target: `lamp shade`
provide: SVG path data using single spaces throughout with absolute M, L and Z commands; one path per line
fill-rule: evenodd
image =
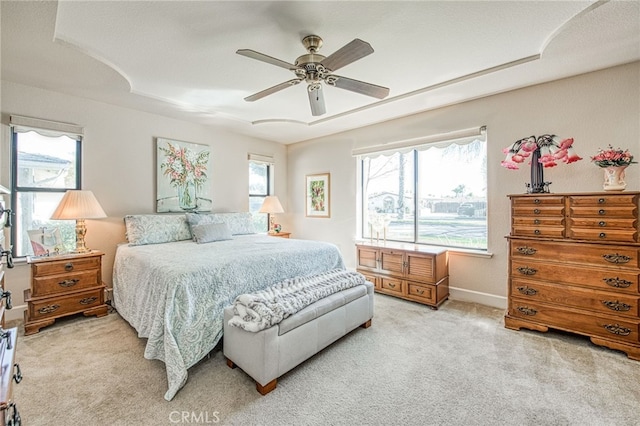
M 96 199 L 91 190 L 68 190 L 61 200 L 58 206 L 50 218 L 56 220 L 87 219 L 95 219 L 107 217 L 104 211 Z
M 264 201 L 258 213 L 267 213 L 271 214 L 278 213 L 283 213 L 284 211 L 279 200 L 277 196 L 267 196 Z

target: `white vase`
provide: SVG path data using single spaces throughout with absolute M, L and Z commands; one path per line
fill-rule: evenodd
M 605 191 L 621 191 L 626 188 L 625 175 L 625 170 L 627 166 L 611 166 L 604 168 L 604 182 L 603 187 Z

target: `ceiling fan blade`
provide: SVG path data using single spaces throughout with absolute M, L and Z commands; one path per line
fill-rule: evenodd
M 359 39 L 355 39 L 324 59 L 321 63 L 324 67 L 332 71 L 334 71 L 364 57 L 374 52 L 374 51 L 370 44 Z
M 344 77 L 332 75 L 336 80 L 331 83 L 328 80 L 327 83 L 336 87 L 347 90 L 373 97 L 380 99 L 382 99 L 389 95 L 389 88 Z
M 295 70 L 296 66 L 287 62 L 261 53 L 250 49 L 240 49 L 236 51 L 237 54 L 258 60 L 290 70 Z
M 318 88 L 314 90 L 308 90 L 309 101 L 313 117 L 314 116 L 318 116 L 322 115 L 326 113 L 325 104 L 323 93 L 322 86 L 318 86 Z
M 245 101 L 252 102 L 260 99 L 269 95 L 277 92 L 291 86 L 299 84 L 303 79 L 293 79 L 288 81 L 287 81 L 274 86 L 259 92 L 245 98 L 244 99 Z

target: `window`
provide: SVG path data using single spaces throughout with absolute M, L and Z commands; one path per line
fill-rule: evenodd
M 267 196 L 272 194 L 272 185 L 273 161 L 270 157 L 266 157 L 253 154 L 249 154 L 249 211 L 253 214 L 254 227 L 257 232 L 268 232 L 269 222 L 268 214 L 259 212 L 264 200 Z
M 361 156 L 362 234 L 364 238 L 384 239 L 396 241 L 487 250 L 486 137 L 482 134 L 451 141 L 441 140 L 436 143 L 408 146 L 404 145 L 394 150 L 389 150 L 389 143 L 383 152 L 371 151 Z
M 11 152 L 12 160 L 12 210 L 15 215 L 11 232 L 14 256 L 18 257 L 34 254 L 28 232 L 38 230 L 40 235 L 50 238 L 57 235 L 61 237 L 63 246 L 61 250 L 73 248 L 75 241 L 75 221 L 49 220 L 51 216 L 67 189 L 81 189 L 80 169 L 81 135 L 78 131 L 72 133 L 49 129 L 57 123 L 42 121 L 48 128 L 44 129 L 16 124 L 22 122 L 21 117 L 11 116 L 12 140 Z M 30 124 L 41 120 L 28 119 Z M 46 245 L 52 245 L 50 241 L 42 242 Z

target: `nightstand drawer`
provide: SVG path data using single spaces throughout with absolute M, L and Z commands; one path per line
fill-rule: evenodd
M 102 284 L 99 280 L 98 270 L 89 270 L 83 272 L 43 277 L 37 277 L 33 279 L 32 297 L 37 297 L 62 293 L 66 293 L 92 287 L 98 286 Z
M 421 285 L 412 283 L 408 283 L 408 297 L 419 301 L 424 302 L 431 304 L 435 303 L 436 299 L 436 295 L 435 286 L 427 285 Z
M 54 297 L 38 300 L 31 299 L 29 290 L 25 290 L 25 300 L 29 302 L 28 307 L 30 320 L 35 320 L 52 317 L 57 317 L 65 315 L 83 312 L 92 307 L 104 304 L 103 287 L 99 287 L 89 291 L 73 293 L 64 296 L 53 298 Z
M 92 257 L 87 257 L 55 261 L 48 261 L 40 263 L 37 261 L 32 264 L 32 269 L 34 278 L 46 275 L 69 274 L 68 273 L 94 269 L 99 270 L 101 264 L 101 260 L 99 256 L 94 256 Z

